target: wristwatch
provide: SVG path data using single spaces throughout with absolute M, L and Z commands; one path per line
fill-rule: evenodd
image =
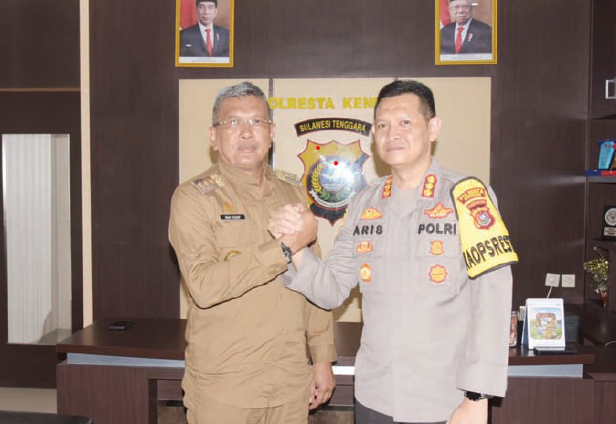
M 291 263 L 292 259 L 292 252 L 290 248 L 283 242 L 280 242 L 280 246 L 287 261 L 287 263 Z
M 491 395 L 483 394 L 475 392 L 469 391 L 465 391 L 464 394 L 465 397 L 472 401 L 477 401 L 483 399 L 490 399 L 494 397 Z

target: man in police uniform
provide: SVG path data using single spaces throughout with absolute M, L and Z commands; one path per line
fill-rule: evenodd
M 185 354 L 186 368 L 182 385 L 189 424 L 225 423 L 234 424 L 253 423 L 307 423 L 308 408 L 315 408 L 330 397 L 335 384 L 330 362 L 336 360 L 331 313 L 309 303 L 303 295 L 285 288 L 279 276 L 287 270 L 293 252 L 311 241 L 298 238 L 274 240 L 266 229 L 271 212 L 285 204 L 306 202 L 296 176 L 281 172 L 274 172 L 265 162 L 276 129 L 269 119 L 269 106 L 266 97 L 258 87 L 246 82 L 220 91 L 213 107 L 212 126 L 209 131 L 211 147 L 219 154 L 219 162 L 203 173 L 178 187 L 172 197 L 169 236 L 191 297 L 186 333 L 187 346 Z M 313 363 L 312 367 L 308 364 L 307 347 Z
M 326 260 L 322 261 L 305 248 L 293 257 L 298 274 L 284 282 L 322 307 L 335 308 L 344 301 L 353 287 L 359 284 L 362 294 L 363 332 L 355 368 L 356 423 L 416 423 L 485 424 L 487 420 L 487 398 L 504 395 L 507 383 L 508 341 L 512 280 L 509 264 L 517 261 L 506 229 L 499 215 L 492 190 L 474 178 L 466 178 L 438 165 L 431 157 L 431 148 L 441 129 L 441 119 L 435 116 L 434 98 L 430 89 L 417 81 L 395 81 L 382 88 L 377 99 L 373 132 L 377 153 L 391 168 L 392 175 L 376 180 L 352 199 L 345 221 Z M 300 217 L 305 224 L 308 213 L 302 206 L 287 206 L 273 215 L 269 225 L 271 233 L 308 237 L 306 233 L 314 230 L 296 222 Z

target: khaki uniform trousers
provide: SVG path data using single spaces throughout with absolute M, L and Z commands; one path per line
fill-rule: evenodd
M 187 415 L 188 424 L 307 424 L 309 400 L 307 396 L 302 396 L 301 399 L 294 402 L 274 407 L 256 408 L 238 408 L 221 403 L 209 397 L 202 397 L 194 408 L 187 408 Z

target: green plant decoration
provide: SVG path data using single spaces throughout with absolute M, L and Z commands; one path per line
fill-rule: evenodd
M 593 249 L 599 257 L 588 261 L 584 263 L 584 270 L 592 276 L 592 281 L 591 286 L 595 292 L 604 295 L 607 291 L 608 287 L 609 267 L 609 263 L 601 251 L 596 247 Z

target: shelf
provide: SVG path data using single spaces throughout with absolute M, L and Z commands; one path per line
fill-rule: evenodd
M 587 182 L 592 183 L 616 183 L 616 176 L 586 176 L 586 178 Z
M 592 118 L 594 120 L 616 120 L 616 114 L 609 114 L 611 115 L 600 116 Z
M 616 251 L 616 241 L 610 241 L 594 238 L 590 239 L 589 238 L 589 243 L 593 246 L 599 247 L 607 250 Z

